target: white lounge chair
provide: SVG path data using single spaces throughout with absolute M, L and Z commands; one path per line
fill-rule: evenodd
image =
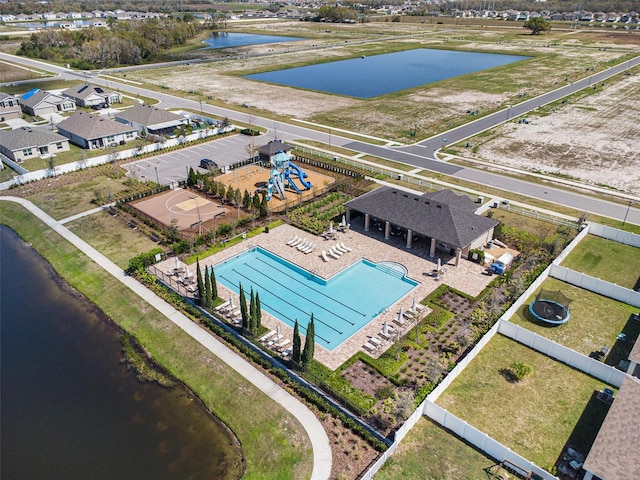
M 340 254 L 346 253 L 346 250 L 344 250 L 337 244 L 334 246 L 333 247 L 334 251 Z
M 308 254 L 312 252 L 315 248 L 315 244 L 312 243 L 311 245 L 304 250 L 303 249 L 303 253 Z
M 290 347 L 281 352 L 281 356 L 284 358 L 289 357 L 292 353 L 292 348 Z
M 229 306 L 229 301 L 227 301 L 221 304 L 216 307 L 215 306 L 215 311 L 219 312 L 225 309 Z
M 364 348 L 370 352 L 374 352 L 376 351 L 376 347 L 370 343 L 368 342 L 366 342 L 363 346 Z
M 271 330 L 271 331 L 262 336 L 258 341 L 262 343 L 266 341 L 274 335 L 276 334 L 276 332 L 275 330 Z
M 283 350 L 291 341 L 289 340 L 291 339 L 285 338 L 274 347 L 274 348 L 279 351 Z
M 376 337 L 370 337 L 369 342 L 370 343 L 378 347 L 379 347 L 382 345 L 382 341 Z
M 307 241 L 306 238 L 301 244 L 296 247 L 299 251 L 301 251 L 308 247 L 310 243 L 308 239 Z
M 282 334 L 278 334 L 270 338 L 267 343 L 267 347 L 271 347 L 279 342 L 283 337 L 283 335 Z
M 339 257 L 340 256 L 341 256 L 343 252 L 341 252 L 334 247 L 333 247 L 328 251 L 332 252 Z
M 299 237 L 297 236 L 296 235 L 293 239 L 285 243 L 290 246 L 295 242 L 299 240 Z
M 339 244 L 342 249 L 347 251 L 348 252 L 352 251 L 352 249 L 344 245 L 344 243 L 341 243 Z
M 299 238 L 292 243 L 288 245 L 294 247 L 295 247 L 300 244 L 303 240 L 304 239 Z
M 332 257 L 335 259 L 339 259 L 339 255 L 338 255 L 335 253 L 334 253 L 333 249 L 329 249 L 327 253 Z
M 322 251 L 321 254 L 321 258 L 322 258 L 324 262 L 328 262 L 328 260 L 327 256 L 326 251 Z

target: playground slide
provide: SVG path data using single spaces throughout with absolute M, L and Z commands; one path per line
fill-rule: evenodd
M 289 163 L 289 168 L 294 170 L 296 173 L 300 182 L 305 189 L 310 189 L 312 188 L 312 184 L 306 180 L 307 174 L 301 170 L 298 166 L 290 162 Z

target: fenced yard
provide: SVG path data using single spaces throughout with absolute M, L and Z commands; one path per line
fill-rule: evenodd
M 545 468 L 555 465 L 567 445 L 583 452 L 588 452 L 608 409 L 606 404 L 593 400 L 597 392 L 609 386 L 505 337 L 497 334 L 483 350 L 442 395 L 436 403 L 526 458 Z M 533 367 L 533 374 L 520 381 L 514 381 L 509 368 L 515 360 Z

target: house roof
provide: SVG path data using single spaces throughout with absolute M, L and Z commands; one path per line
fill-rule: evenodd
M 12 151 L 20 150 L 20 149 L 37 147 L 63 141 L 69 141 L 66 137 L 49 131 L 45 129 L 28 127 L 22 127 L 14 130 L 0 130 L 0 144 Z
M 50 102 L 54 104 L 61 103 L 64 99 L 64 98 L 46 91 L 38 89 L 34 89 L 20 96 L 19 102 L 24 105 L 33 108 L 35 107 L 45 99 Z
M 89 140 L 119 134 L 136 131 L 136 128 L 113 120 L 105 116 L 95 115 L 85 112 L 80 111 L 61 121 L 57 126 L 59 130 L 63 130 L 85 139 Z
M 116 114 L 116 118 L 141 125 L 149 128 L 156 129 L 167 128 L 173 126 L 177 126 L 185 121 L 185 117 L 153 106 L 142 104 L 137 104 L 129 109 Z
M 15 99 L 19 98 L 15 95 L 9 94 L 4 92 L 0 92 L 0 102 L 3 101 L 8 98 Z
M 638 459 L 638 446 L 640 442 L 640 416 L 636 413 L 640 412 L 640 380 L 628 376 L 625 377 L 618 393 L 613 402 L 584 463 L 584 469 L 593 473 L 604 480 L 637 480 L 640 476 L 640 463 Z
M 95 94 L 102 97 L 107 97 L 113 93 L 111 90 L 106 90 L 99 86 L 92 85 L 84 83 L 86 84 L 79 84 L 69 88 L 63 91 L 62 94 L 73 98 L 85 99 L 89 97 L 90 95 Z
M 270 157 L 281 151 L 289 151 L 293 148 L 291 145 L 284 143 L 280 140 L 273 140 L 265 145 L 261 146 L 258 150 L 260 154 L 267 155 Z
M 423 194 L 419 195 L 391 187 L 381 187 L 350 201 L 345 203 L 346 206 L 401 227 L 411 230 L 415 233 L 442 241 L 453 247 L 464 248 L 499 223 L 495 220 L 477 215 L 471 211 L 467 202 L 458 195 L 450 191 Z

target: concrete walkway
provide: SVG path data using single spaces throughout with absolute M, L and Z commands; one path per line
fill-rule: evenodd
M 21 198 L 6 196 L 0 198 L 0 200 L 19 203 L 49 227 L 58 233 L 114 277 L 129 288 L 211 352 L 244 377 L 273 400 L 277 402 L 298 419 L 306 431 L 312 444 L 314 463 L 311 480 L 324 480 L 330 477 L 332 458 L 329 440 L 322 425 L 312 412 L 301 402 L 292 396 L 217 339 L 140 283 L 125 274 L 120 268 L 99 252 L 29 201 Z

